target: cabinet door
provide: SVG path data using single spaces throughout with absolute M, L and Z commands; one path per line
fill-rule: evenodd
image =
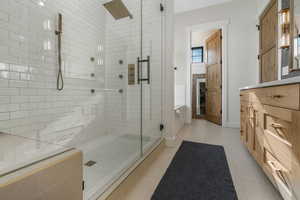
M 242 101 L 241 103 L 240 114 L 241 125 L 240 136 L 242 142 L 246 145 L 246 137 L 247 125 L 246 121 L 247 115 L 247 102 Z
M 263 123 L 263 112 L 261 112 L 262 105 L 260 103 L 256 103 L 252 106 L 254 107 L 255 121 L 255 127 L 253 145 L 253 153 L 254 157 L 260 166 L 263 166 L 264 151 L 263 146 L 264 142 Z
M 260 76 L 261 82 L 266 82 L 270 81 L 277 80 L 278 75 L 277 62 L 277 46 L 278 18 L 278 4 L 277 0 L 271 0 L 269 4 L 263 13 L 260 17 Z
M 245 139 L 246 145 L 250 153 L 253 154 L 254 147 L 254 143 L 255 125 L 255 111 L 252 105 L 250 103 L 247 107 L 246 120 L 245 118 L 246 128 Z

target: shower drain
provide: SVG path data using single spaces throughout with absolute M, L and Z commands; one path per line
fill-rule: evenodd
M 96 164 L 96 162 L 91 160 L 89 161 L 86 163 L 85 162 L 85 166 L 90 167 L 91 167 Z

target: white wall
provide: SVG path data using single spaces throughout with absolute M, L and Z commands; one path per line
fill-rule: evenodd
M 258 18 L 263 11 L 267 5 L 270 1 L 271 0 L 256 0 L 257 2 L 257 14 Z
M 233 0 L 183 0 L 175 0 L 175 11 L 176 13 L 185 12 L 192 10 L 198 9 L 211 6 L 218 4 L 226 3 Z
M 204 50 L 204 54 L 203 59 L 204 57 L 204 62 L 202 63 L 193 63 L 191 64 L 192 70 L 192 74 L 205 74 L 206 72 L 206 67 L 205 63 L 206 61 L 206 45 L 205 43 L 207 38 L 217 30 L 209 30 L 207 31 L 193 31 L 191 34 L 191 38 L 192 42 L 191 43 L 192 47 L 196 47 L 203 46 Z
M 239 127 L 239 88 L 245 86 L 257 83 L 258 81 L 258 63 L 257 59 L 258 45 L 258 41 L 256 25 L 257 21 L 257 8 L 256 1 L 240 0 L 233 0 L 232 2 L 196 10 L 176 15 L 175 18 L 175 63 L 177 67 L 180 66 L 178 78 L 176 79 L 177 83 L 185 84 L 186 79 L 187 59 L 186 55 L 187 43 L 187 28 L 192 26 L 216 21 L 229 20 L 230 22 L 228 29 L 228 84 L 227 93 L 228 91 L 227 108 L 228 112 L 226 118 L 226 125 L 234 127 Z M 192 108 L 186 108 L 189 110 Z
M 165 83 L 164 92 L 165 90 L 164 97 L 164 107 L 163 118 L 166 125 L 165 137 L 168 145 L 173 145 L 176 138 L 176 133 L 174 130 L 174 121 L 175 117 L 174 114 L 175 98 L 174 85 L 175 81 L 174 70 L 174 0 L 166 0 L 166 4 L 165 21 L 165 44 L 164 42 L 165 48 L 164 54 L 165 60 L 164 58 L 165 66 Z
M 206 72 L 206 67 L 205 63 L 194 63 L 191 65 L 192 69 L 192 74 L 205 74 Z

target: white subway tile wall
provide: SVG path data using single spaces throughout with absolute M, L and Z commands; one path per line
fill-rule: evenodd
M 11 169 L 21 162 L 51 154 L 62 147 L 76 147 L 82 150 L 84 154 L 84 162 L 94 160 L 99 164 L 91 168 L 84 167 L 84 173 L 86 184 L 85 196 L 88 197 L 100 187 L 105 187 L 122 171 L 140 156 L 141 132 L 148 148 L 161 137 L 160 125 L 162 118 L 162 16 L 160 10 L 160 4 L 162 0 L 122 0 L 134 18 L 115 20 L 101 5 L 109 0 L 0 0 L 0 139 L 5 145 L 0 146 L 0 173 L 7 167 Z M 62 67 L 64 82 L 64 90 L 60 91 L 56 89 L 58 69 L 58 39 L 55 33 L 58 23 L 58 13 L 63 15 L 62 46 Z M 150 85 L 145 82 L 141 85 L 137 81 L 137 56 L 144 59 L 150 56 L 151 64 L 150 75 Z M 128 65 L 135 65 L 135 85 L 128 85 Z M 141 69 L 144 79 L 147 75 L 147 66 L 145 62 Z M 5 136 L 12 136 L 16 139 L 8 144 Z M 141 2 L 143 2 L 143 16 L 141 20 Z M 21 142 L 22 138 L 30 139 L 29 142 Z M 141 127 L 141 115 L 143 122 Z
M 137 56 L 141 56 L 141 35 L 140 0 L 123 0 L 133 16 L 133 20 L 128 18 L 116 20 L 104 10 L 100 0 L 1 0 L 0 5 L 0 131 L 3 132 L 57 144 L 68 145 L 77 145 L 90 140 L 103 134 L 140 134 L 140 125 L 141 103 L 140 99 L 141 89 L 136 80 L 136 84 L 131 86 L 127 84 L 127 70 L 128 64 L 137 64 Z M 161 35 L 162 27 L 159 6 L 160 0 L 150 1 L 144 1 L 143 25 L 143 57 L 151 55 L 151 85 L 145 85 L 143 95 L 143 115 L 145 132 L 155 131 L 157 134 L 161 117 L 161 88 L 162 84 L 161 69 Z M 63 18 L 62 53 L 65 89 L 61 91 L 56 91 L 56 82 L 58 69 L 57 54 L 57 37 L 54 33 L 57 25 L 57 14 L 62 12 Z M 91 94 L 91 89 L 95 89 L 95 93 Z M 119 89 L 123 89 L 123 93 L 118 93 Z M 123 75 L 123 79 L 119 79 L 119 75 Z
M 62 145 L 74 145 L 106 133 L 105 100 L 105 67 L 104 63 L 105 53 L 104 49 L 105 41 L 105 25 L 106 13 L 99 0 L 53 0 L 49 1 L 43 0 L 1 0 L 0 5 L 0 132 L 12 134 Z M 56 90 L 56 80 L 58 68 L 57 55 L 57 37 L 54 32 L 57 25 L 57 14 L 62 12 L 63 18 L 62 54 L 63 60 L 63 72 L 65 84 L 65 89 L 60 92 Z M 100 64 L 91 61 L 92 57 L 101 61 Z M 90 130 L 91 123 L 97 123 L 96 127 Z M 96 93 L 92 94 L 90 89 L 95 89 Z

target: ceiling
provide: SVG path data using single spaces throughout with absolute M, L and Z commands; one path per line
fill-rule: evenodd
M 206 39 L 215 32 L 218 30 L 214 29 L 209 29 L 211 30 L 195 31 L 191 32 L 192 36 L 191 38 L 192 42 L 192 47 L 195 47 L 204 45 Z
M 231 0 L 175 0 L 175 13 L 179 13 L 184 12 L 201 8 L 203 8 L 214 5 L 223 3 L 233 1 Z

